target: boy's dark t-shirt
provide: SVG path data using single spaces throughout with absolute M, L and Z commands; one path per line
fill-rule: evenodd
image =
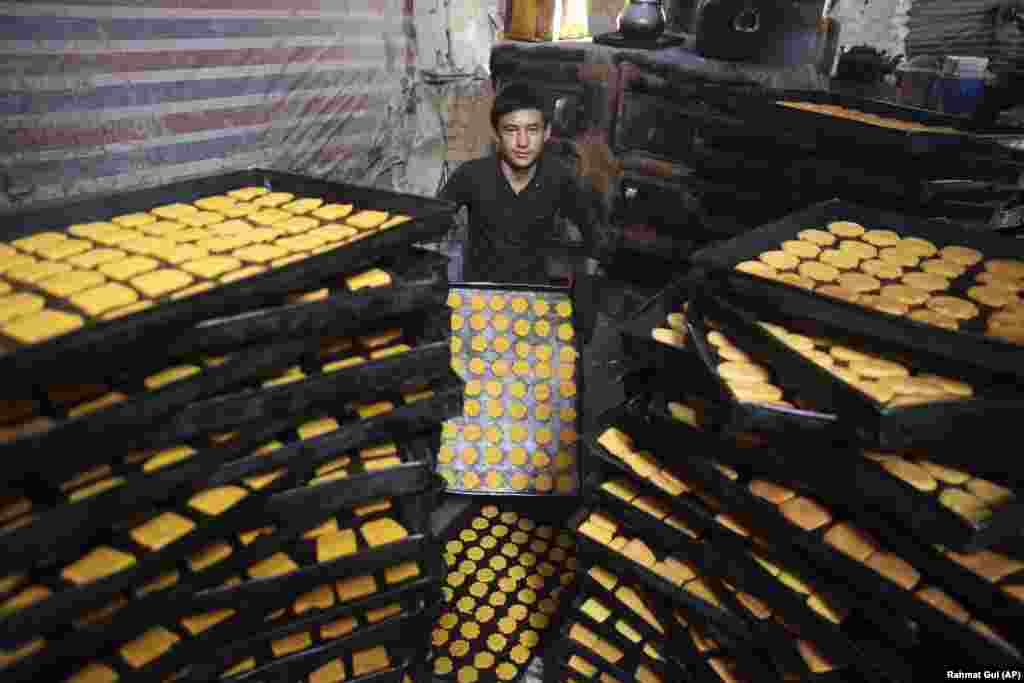
M 571 220 L 582 230 L 585 253 L 594 253 L 595 200 L 580 189 L 574 176 L 559 160 L 545 154 L 539 159 L 534 179 L 517 195 L 512 189 L 495 155 L 466 162 L 457 169 L 438 196 L 469 208 L 469 226 L 463 272 L 463 280 L 520 283 L 547 283 L 543 246 L 553 247 L 559 240 L 557 217 L 561 216 Z

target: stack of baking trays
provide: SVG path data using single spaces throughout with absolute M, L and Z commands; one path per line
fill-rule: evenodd
M 485 283 L 454 283 L 449 294 L 452 367 L 465 381 L 462 413 L 443 425 L 437 467 L 449 493 L 475 497 L 449 526 L 444 536 L 444 606 L 431 631 L 434 679 L 456 683 L 508 683 L 522 679 L 557 627 L 560 609 L 570 602 L 576 574 L 575 540 L 564 524 L 575 507 L 580 488 L 579 437 L 580 402 L 579 343 L 572 293 L 567 288 Z
M 429 652 L 429 630 L 439 608 L 442 558 L 428 522 L 440 485 L 433 471 L 442 422 L 461 411 L 463 384 L 450 368 L 445 259 L 413 247 L 446 231 L 453 209 L 448 203 L 252 170 L 11 218 L 0 252 L 0 307 L 3 489 L 0 573 L 0 676 L 6 681 L 414 681 Z
M 1023 471 L 1015 442 L 1024 409 L 1022 336 L 1024 257 L 1017 243 L 838 202 L 829 202 L 695 255 L 696 271 L 663 291 L 623 328 L 623 341 L 637 369 L 625 379 L 627 400 L 604 414 L 582 440 L 588 452 L 585 504 L 572 521 L 578 541 L 580 592 L 546 668 L 553 681 L 583 680 L 601 673 L 620 681 L 914 681 L 945 677 L 947 672 L 1021 671 L 1024 607 Z

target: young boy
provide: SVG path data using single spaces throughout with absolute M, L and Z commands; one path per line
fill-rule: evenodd
M 469 208 L 469 223 L 464 255 L 463 281 L 546 284 L 545 253 L 551 251 L 559 237 L 557 218 L 569 218 L 582 231 L 585 254 L 598 259 L 612 248 L 597 238 L 601 199 L 596 194 L 581 189 L 573 173 L 555 158 L 544 155 L 544 146 L 552 134 L 547 105 L 543 97 L 526 83 L 511 83 L 497 94 L 491 115 L 496 155 L 466 162 L 458 168 L 440 193 L 440 197 Z

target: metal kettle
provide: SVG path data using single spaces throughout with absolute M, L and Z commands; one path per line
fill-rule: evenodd
M 742 60 L 755 57 L 778 28 L 781 3 L 752 0 L 700 0 L 695 9 L 696 50 L 705 57 L 721 59 Z
M 624 37 L 634 40 L 655 40 L 664 32 L 666 25 L 666 17 L 661 0 L 631 0 L 628 6 L 622 15 L 619 29 Z

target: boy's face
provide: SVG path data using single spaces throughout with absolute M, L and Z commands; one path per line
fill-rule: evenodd
M 542 111 L 523 108 L 506 114 L 499 119 L 495 139 L 500 157 L 511 167 L 518 170 L 527 170 L 537 162 L 543 149 L 544 144 L 550 137 L 550 126 L 545 126 Z

